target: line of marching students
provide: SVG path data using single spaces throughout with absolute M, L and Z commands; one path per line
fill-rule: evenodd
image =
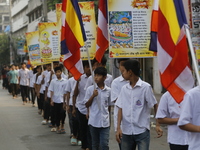
M 116 134 L 116 139 L 119 144 L 119 149 L 126 150 L 135 150 L 137 146 L 139 150 L 148 150 L 150 141 L 150 112 L 153 107 L 156 115 L 156 130 L 159 138 L 163 133 L 159 123 L 168 124 L 168 142 L 171 150 L 187 150 L 189 144 L 189 149 L 196 150 L 200 147 L 195 140 L 198 140 L 199 134 L 195 133 L 190 146 L 188 131 L 195 132 L 199 132 L 200 128 L 197 124 L 200 119 L 198 119 L 198 114 L 194 116 L 197 120 L 192 120 L 194 113 L 198 112 L 196 102 L 199 92 L 197 88 L 186 94 L 184 110 L 182 114 L 180 112 L 181 105 L 177 104 L 168 92 L 163 95 L 160 101 L 159 108 L 152 90 L 151 85 L 140 79 L 140 65 L 138 61 L 134 59 L 118 59 L 120 76 L 113 80 L 111 75 L 107 73 L 106 66 L 106 59 L 104 56 L 100 64 L 94 59 L 92 62 L 94 77 L 94 85 L 88 61 L 83 61 L 84 73 L 77 82 L 71 74 L 65 75 L 63 71 L 63 66 L 57 62 L 53 62 L 53 66 L 46 64 L 44 68 L 42 66 L 32 67 L 30 70 L 26 68 L 26 64 L 22 62 L 21 69 L 17 70 L 13 64 L 8 74 L 13 98 L 17 97 L 19 86 L 20 88 L 23 105 L 25 105 L 27 101 L 32 102 L 32 106 L 35 107 L 35 99 L 37 99 L 38 113 L 43 116 L 42 124 L 51 127 L 51 132 L 55 132 L 58 134 L 66 134 L 64 126 L 67 112 L 70 131 L 70 141 L 72 145 L 77 145 L 81 146 L 83 150 L 109 150 L 110 112 L 111 106 L 114 105 L 114 127 Z M 178 128 L 177 123 L 183 129 L 187 131 L 184 131 Z M 190 106 L 189 109 L 185 106 Z M 181 115 L 179 120 L 180 113 Z

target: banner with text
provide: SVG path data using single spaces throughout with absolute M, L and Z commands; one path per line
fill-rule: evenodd
M 120 0 L 108 0 L 108 20 L 109 26 L 108 24 L 109 36 L 109 43 L 110 57 L 113 58 L 135 57 L 139 58 L 146 57 L 152 57 L 154 56 L 154 52 L 149 51 L 150 35 L 150 27 L 152 10 L 153 0 L 123 0 L 123 4 Z
M 42 61 L 43 62 L 48 62 L 59 61 L 60 59 L 60 47 L 59 36 L 59 32 L 60 32 L 56 22 L 49 22 L 45 23 L 40 23 L 38 24 L 39 32 L 39 38 L 40 50 Z
M 34 65 L 40 65 L 42 64 L 41 59 L 40 53 L 39 40 L 39 31 L 33 31 L 35 32 L 30 32 L 26 33 L 27 49 L 28 49 L 29 59 L 31 64 Z

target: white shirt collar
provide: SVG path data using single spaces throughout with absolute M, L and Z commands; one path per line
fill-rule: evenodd
M 139 77 L 139 79 L 136 83 L 134 87 L 133 87 L 129 84 L 127 84 L 127 88 L 130 89 L 132 89 L 138 86 L 141 87 L 142 85 L 142 81 Z
M 120 76 L 119 77 L 119 81 L 121 82 L 125 81 L 125 80 L 122 75 Z

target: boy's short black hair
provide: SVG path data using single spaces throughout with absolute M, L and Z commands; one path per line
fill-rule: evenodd
M 26 62 L 22 62 L 21 65 L 24 65 L 25 64 L 26 66 Z
M 54 70 L 55 72 L 59 70 L 62 72 L 62 68 L 60 67 L 55 67 Z
M 139 61 L 138 61 L 135 59 L 131 59 L 126 61 L 121 65 L 124 66 L 127 71 L 131 70 L 135 75 L 139 77 L 140 75 L 140 65 Z
M 106 66 L 107 60 L 105 56 L 103 56 L 101 60 L 101 64 L 104 66 Z M 93 65 L 97 62 L 98 62 L 95 57 L 92 61 L 92 65 Z
M 88 60 L 84 60 L 83 62 L 82 60 L 83 68 L 85 67 L 89 67 L 89 63 Z
M 128 58 L 121 58 L 117 59 L 117 62 L 120 63 L 122 61 L 126 61 L 130 59 Z
M 97 67 L 94 72 L 94 74 L 102 75 L 103 76 L 107 76 L 107 69 L 104 67 Z

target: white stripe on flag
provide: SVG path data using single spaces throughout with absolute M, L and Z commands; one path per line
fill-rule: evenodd
M 65 26 L 65 23 L 66 13 L 62 11 L 62 17 L 61 18 L 62 22 L 62 26 L 66 27 Z
M 159 42 L 160 41 L 157 41 L 158 53 L 157 51 L 158 55 L 158 64 L 159 70 L 161 74 L 164 73 L 164 72 L 170 63 L 172 59 L 172 58 L 162 47 Z
M 69 53 L 65 54 L 64 55 L 64 60 L 65 60 L 72 56 L 72 54 L 69 50 Z
M 154 0 L 154 3 L 153 10 L 158 11 L 159 7 L 159 0 Z
M 81 58 L 75 65 L 75 66 L 80 73 L 83 74 L 84 73 L 83 66 Z
M 98 27 L 101 29 L 104 36 L 108 41 L 108 34 L 107 25 L 107 21 L 103 14 L 101 10 L 99 10 L 99 17 L 98 15 L 99 18 L 98 23 Z
M 181 89 L 186 92 L 192 88 L 194 84 L 194 81 L 192 73 L 189 67 L 186 67 L 176 79 L 175 82 L 177 86 Z

